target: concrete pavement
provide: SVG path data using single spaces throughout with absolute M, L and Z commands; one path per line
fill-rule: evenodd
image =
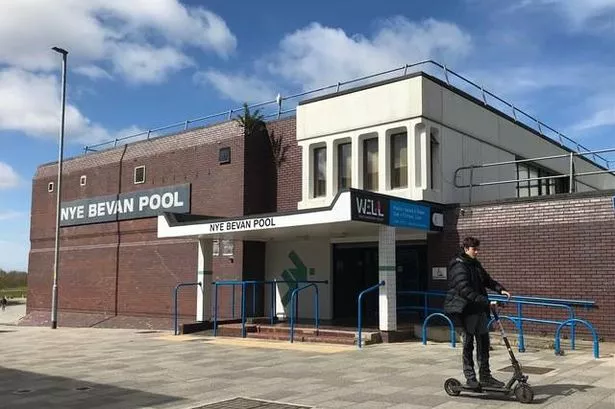
M 461 347 L 451 348 L 449 344 L 431 343 L 425 346 L 418 342 L 372 345 L 359 350 L 355 347 L 194 336 L 174 336 L 169 332 L 110 329 L 25 327 L 0 325 L 0 407 L 13 409 L 134 408 L 188 409 L 235 398 L 249 399 L 211 406 L 217 408 L 282 408 L 281 403 L 319 408 L 488 408 L 523 408 L 527 406 L 501 394 L 451 397 L 442 390 L 445 379 L 452 376 L 461 379 Z M 524 366 L 542 369 L 543 374 L 528 374 L 535 393 L 534 408 L 615 409 L 615 358 L 601 346 L 602 358 L 595 360 L 589 348 L 566 352 L 565 356 L 555 356 L 552 350 L 530 350 L 515 355 Z M 496 344 L 492 356 L 492 370 L 498 379 L 507 379 L 511 373 L 501 371 L 510 365 L 506 349 Z

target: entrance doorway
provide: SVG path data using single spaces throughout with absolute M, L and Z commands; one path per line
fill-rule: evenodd
M 357 243 L 353 244 L 333 244 L 333 317 L 336 324 L 356 326 L 358 316 L 357 303 L 360 292 L 378 283 L 379 279 L 378 268 L 378 243 Z M 398 243 L 396 249 L 396 279 L 397 291 L 424 291 L 427 286 L 427 247 L 423 244 Z M 363 300 L 363 324 L 371 326 L 378 326 L 378 312 L 379 308 L 378 297 L 378 290 L 364 295 Z M 406 304 L 411 300 L 416 306 L 417 296 L 398 296 L 398 301 Z

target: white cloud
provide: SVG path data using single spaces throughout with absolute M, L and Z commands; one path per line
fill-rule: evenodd
M 73 69 L 73 71 L 94 80 L 99 79 L 112 79 L 113 77 L 105 70 L 95 65 L 82 65 L 84 66 L 79 66 Z
M 254 103 L 263 102 L 267 100 L 274 99 L 277 93 L 271 84 L 254 76 L 249 76 L 241 74 L 225 74 L 216 70 L 208 70 L 208 71 L 197 73 L 194 78 L 199 83 L 207 86 L 211 85 L 218 89 L 221 94 L 236 102 L 243 103 L 243 102 Z
M 519 3 L 514 4 L 508 8 L 508 11 L 516 11 L 526 9 L 542 10 L 552 15 L 554 11 L 565 17 L 571 25 L 567 28 L 575 30 L 585 29 L 590 30 L 615 29 L 615 0 L 524 0 Z
M 114 71 L 120 74 L 132 83 L 160 83 L 172 72 L 178 71 L 193 64 L 192 60 L 182 53 L 171 47 L 157 48 L 135 44 L 123 45 L 123 44 L 115 47 L 113 54 L 113 61 Z
M 591 117 L 576 124 L 574 128 L 581 131 L 604 126 L 615 126 L 615 106 L 611 107 L 600 110 L 594 113 Z
M 14 130 L 21 131 L 28 135 L 43 138 L 58 138 L 61 114 L 60 95 L 57 91 L 60 87 L 56 76 L 45 74 L 35 74 L 19 69 L 0 70 L 0 124 L 0 130 Z M 65 137 L 67 141 L 91 143 L 114 138 L 116 133 L 108 130 L 99 124 L 94 123 L 80 112 L 78 108 L 67 102 L 66 111 Z M 135 130 L 136 126 L 129 129 Z
M 471 47 L 471 37 L 454 24 L 429 19 L 419 23 L 412 22 L 402 17 L 385 20 L 372 39 L 359 35 L 349 36 L 343 30 L 327 27 L 314 23 L 285 37 L 281 42 L 279 49 L 268 64 L 269 71 L 274 75 L 280 75 L 287 80 L 301 85 L 306 89 L 327 85 L 357 77 L 363 76 L 404 64 L 430 58 L 452 60 L 467 55 Z
M 239 86 L 236 82 L 247 88 L 242 91 L 249 96 L 269 89 L 265 84 L 276 82 L 290 83 L 294 87 L 309 89 L 367 75 L 424 59 L 433 58 L 451 63 L 468 55 L 472 47 L 471 37 L 455 24 L 431 19 L 413 23 L 402 16 L 380 21 L 376 32 L 371 38 L 358 34 L 352 35 L 339 28 L 326 27 L 318 23 L 313 23 L 286 36 L 281 40 L 277 49 L 256 63 L 254 76 L 247 76 L 236 74 L 225 74 L 218 72 L 204 74 L 207 79 L 223 93 L 232 99 L 236 99 L 235 95 Z M 266 99 L 271 95 L 263 95 L 259 100 Z
M 69 51 L 68 64 L 70 70 L 93 79 L 123 79 L 132 84 L 159 84 L 171 75 L 194 64 L 186 52 L 191 47 L 203 51 L 212 52 L 225 59 L 235 51 L 237 41 L 222 18 L 201 7 L 189 7 L 176 0 L 88 0 L 4 0 L 0 17 L 0 130 L 16 130 L 35 137 L 57 138 L 60 124 L 60 91 L 59 76 L 61 57 L 50 48 L 57 45 Z M 90 120 L 74 105 L 68 102 L 66 116 L 66 136 L 68 141 L 91 143 L 123 136 Z
M 32 71 L 41 70 L 58 70 L 59 56 L 49 49 L 53 46 L 59 46 L 69 51 L 69 61 L 77 66 L 98 65 L 101 70 L 107 70 L 99 65 L 107 65 L 121 75 L 127 76 L 131 81 L 160 82 L 169 74 L 186 67 L 187 58 L 182 48 L 195 47 L 205 51 L 211 51 L 226 59 L 235 49 L 237 40 L 220 17 L 200 7 L 186 7 L 177 0 L 130 0 L 90 0 L 86 2 L 79 0 L 10 0 L 3 3 L 0 15 L 0 63 Z M 154 64 L 144 62 L 145 57 L 163 57 Z M 140 77 L 134 73 L 143 69 L 147 71 Z M 134 58 L 125 58 L 136 50 L 137 54 Z
M 19 176 L 11 166 L 5 163 L 0 162 L 0 189 L 6 189 L 15 187 L 19 184 L 20 180 Z M 2 213 L 0 213 L 0 221 L 2 218 Z

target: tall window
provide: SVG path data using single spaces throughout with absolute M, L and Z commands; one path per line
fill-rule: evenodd
M 364 189 L 374 191 L 378 190 L 378 138 L 364 139 L 363 146 L 363 184 Z
M 391 188 L 404 188 L 408 186 L 407 137 L 407 133 L 405 132 L 391 135 L 390 147 L 391 151 L 390 153 L 391 167 L 390 171 L 391 175 Z
M 321 197 L 326 195 L 326 147 L 314 148 L 314 152 L 313 156 L 314 160 L 313 167 L 314 193 L 314 197 Z
M 351 143 L 346 143 L 338 145 L 338 189 L 343 189 L 352 187 L 351 186 Z
M 517 197 L 523 197 L 549 195 L 559 193 L 567 193 L 569 188 L 569 178 L 546 178 L 548 179 L 524 181 L 517 182 Z M 556 175 L 555 173 L 527 163 L 519 163 L 517 166 L 517 178 L 520 180 L 531 178 L 554 176 Z
M 440 173 L 439 148 L 439 144 L 437 138 L 434 133 L 430 133 L 430 152 L 431 156 L 430 165 L 430 186 L 431 190 L 439 188 L 440 182 L 439 177 Z

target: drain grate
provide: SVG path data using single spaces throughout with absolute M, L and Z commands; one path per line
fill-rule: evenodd
M 522 372 L 525 374 L 544 374 L 554 370 L 554 368 L 541 367 L 527 366 L 522 366 Z M 506 367 L 501 369 L 498 371 L 509 372 L 514 372 L 514 368 L 512 366 L 508 366 Z
M 143 331 L 138 331 L 135 333 L 140 334 L 146 334 L 159 333 L 162 331 L 156 330 L 141 330 Z
M 93 388 L 89 386 L 81 386 L 83 387 L 79 387 L 75 388 L 75 390 L 80 391 L 85 391 L 90 390 Z
M 205 405 L 192 408 L 193 409 L 289 409 L 304 408 L 309 409 L 309 406 L 296 405 L 278 402 L 271 402 L 262 400 L 241 398 L 236 398 L 227 400 Z

